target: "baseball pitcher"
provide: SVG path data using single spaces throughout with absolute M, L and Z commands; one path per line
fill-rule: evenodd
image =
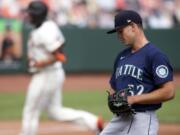
M 159 109 L 164 101 L 167 101 L 173 98 L 175 93 L 173 82 L 173 70 L 168 59 L 166 55 L 152 43 L 148 41 L 144 33 L 143 29 L 141 16 L 137 13 L 133 11 L 129 10 L 123 10 L 118 13 L 115 17 L 115 28 L 107 33 L 112 33 L 117 32 L 118 37 L 127 47 L 126 49 L 119 53 L 116 59 L 114 65 L 114 69 L 110 81 L 110 83 L 112 90 L 109 91 L 108 100 L 108 104 L 109 108 L 114 115 L 114 116 L 108 125 L 104 129 L 100 135 L 158 135 L 158 120 L 156 116 L 155 111 Z

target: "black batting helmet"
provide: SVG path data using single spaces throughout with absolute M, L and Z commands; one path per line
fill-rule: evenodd
M 48 13 L 48 8 L 46 4 L 44 2 L 40 1 L 32 1 L 28 6 L 27 11 L 28 13 L 31 18 L 31 23 L 37 27 L 39 27 L 46 18 Z

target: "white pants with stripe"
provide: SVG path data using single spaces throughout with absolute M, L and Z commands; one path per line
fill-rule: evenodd
M 46 111 L 49 117 L 50 117 L 56 120 L 73 122 L 82 126 L 84 126 L 91 130 L 97 130 L 97 124 L 96 126 L 97 121 L 97 117 L 91 113 L 79 110 L 75 110 L 70 108 L 63 107 L 62 105 L 61 90 L 64 80 L 64 71 L 62 70 L 54 70 L 52 71 L 40 72 L 33 75 L 33 76 L 28 89 L 26 100 L 23 112 L 22 125 L 22 130 L 20 134 L 21 135 L 36 135 L 37 130 L 39 122 L 39 118 L 42 111 Z
M 100 135 L 156 135 L 158 134 L 158 130 L 159 126 L 158 120 L 154 111 L 147 111 L 145 112 L 137 112 L 135 115 L 131 116 L 121 115 L 123 116 L 114 116 L 111 121 L 107 125 L 101 133 Z

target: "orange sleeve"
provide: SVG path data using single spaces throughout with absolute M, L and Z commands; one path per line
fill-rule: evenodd
M 66 57 L 64 53 L 56 53 L 55 56 L 57 60 L 62 62 L 66 62 L 67 58 L 66 60 Z

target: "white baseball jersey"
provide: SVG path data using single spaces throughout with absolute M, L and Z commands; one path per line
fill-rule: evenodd
M 42 111 L 46 111 L 49 117 L 59 121 L 70 121 L 75 123 L 86 127 L 94 131 L 98 131 L 98 124 L 97 126 L 98 117 L 88 112 L 80 110 L 76 110 L 69 108 L 64 107 L 62 104 L 62 97 L 61 99 L 62 93 L 62 88 L 65 77 L 64 71 L 62 67 L 62 63 L 58 61 L 47 66 L 40 69 L 32 66 L 30 66 L 30 72 L 34 73 L 32 77 L 31 81 L 29 85 L 25 105 L 23 110 L 22 129 L 20 135 L 36 135 L 39 121 L 39 118 Z M 50 21 L 45 21 L 40 27 L 33 30 L 29 39 L 28 46 L 28 56 L 30 60 L 39 61 L 46 61 L 49 57 L 53 57 L 52 53 L 62 45 L 65 41 L 64 37 L 58 27 L 54 22 Z
M 61 46 L 65 41 L 65 39 L 62 33 L 57 25 L 52 21 L 49 20 L 45 22 L 38 28 L 33 30 L 31 33 L 28 43 L 28 57 L 30 60 L 37 61 L 42 61 L 47 59 L 54 56 L 52 56 L 52 52 L 53 52 Z M 40 70 L 48 70 L 56 68 L 61 68 L 62 64 L 62 63 L 59 61 L 47 66 L 42 69 L 38 69 L 34 67 L 30 67 L 30 72 L 36 72 Z

